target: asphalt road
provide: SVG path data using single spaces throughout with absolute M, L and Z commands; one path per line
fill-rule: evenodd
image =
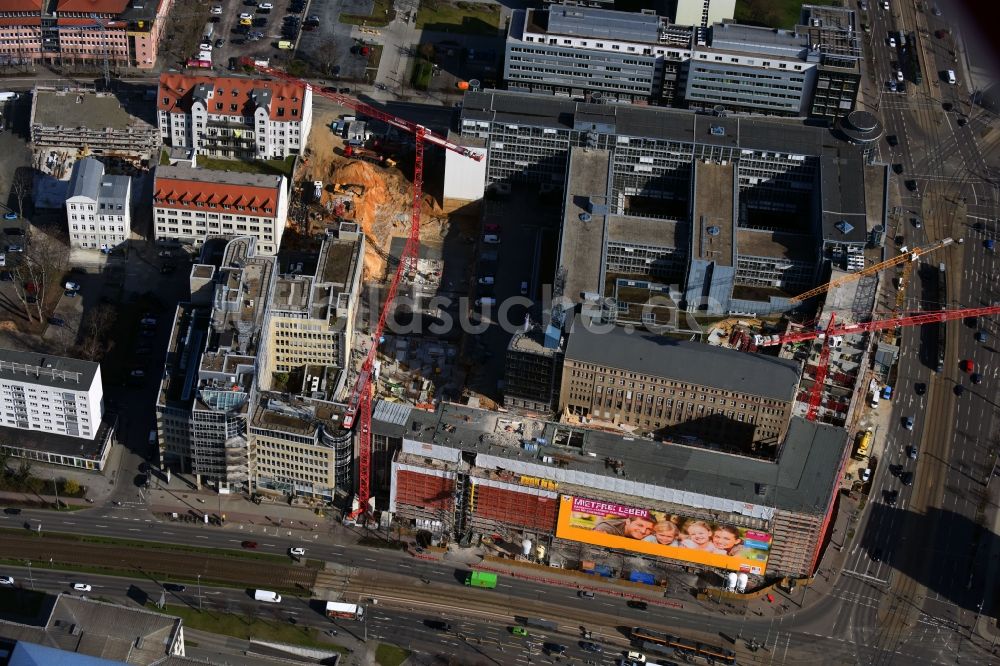
M 926 360 L 935 335 L 924 329 L 905 328 L 885 452 L 875 476 L 868 507 L 855 527 L 858 534 L 833 597 L 844 604 L 832 634 L 865 641 L 874 651 L 873 663 L 895 663 L 900 645 L 918 647 L 927 658 L 954 663 L 983 663 L 982 639 L 971 635 L 988 573 L 994 564 L 988 561 L 992 531 L 980 529 L 994 460 L 998 419 L 996 351 L 974 341 L 974 330 L 961 322 L 948 323 L 945 366 L 940 374 Z M 929 270 L 912 271 L 905 309 L 956 308 L 996 302 L 997 256 L 984 251 L 985 236 L 996 232 L 995 155 L 984 155 L 978 142 L 994 118 L 968 105 L 964 87 L 945 84 L 937 73 L 958 68 L 949 52 L 955 48 L 951 35 L 941 39 L 932 36 L 948 19 L 918 12 L 913 2 L 892 2 L 889 13 L 870 1 L 869 86 L 878 91 L 873 109 L 883 118 L 886 134 L 899 137 L 899 146 L 880 145 L 881 159 L 896 166 L 890 199 L 898 207 L 893 234 L 901 234 L 910 248 L 950 236 L 965 240 L 928 257 Z M 920 85 L 908 80 L 905 93 L 887 93 L 886 82 L 894 75 L 900 52 L 888 46 L 888 36 L 899 30 L 918 33 L 917 45 L 925 78 Z M 945 262 L 948 279 L 947 303 L 938 303 L 936 266 Z M 960 359 L 973 359 L 984 381 L 974 386 L 959 368 Z M 897 477 L 902 470 L 916 473 L 913 486 L 904 486 Z M 892 489 L 900 492 L 894 507 L 886 503 L 884 494 Z M 901 426 L 904 417 L 915 419 L 912 433 Z M 916 461 L 906 455 L 909 445 L 919 448 Z M 917 395 L 916 383 L 929 387 L 925 395 Z M 987 331 L 995 331 L 995 322 L 982 322 Z M 905 185 L 906 180 L 916 180 L 916 192 Z M 918 229 L 911 221 L 919 216 L 924 224 Z M 975 230 L 976 221 L 985 223 L 984 231 Z M 822 604 L 807 612 L 824 612 Z

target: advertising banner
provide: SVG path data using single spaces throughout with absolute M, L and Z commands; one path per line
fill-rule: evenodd
M 578 497 L 561 495 L 556 537 L 604 547 L 626 550 L 714 567 L 760 575 L 765 573 L 772 537 L 766 532 L 635 507 Z

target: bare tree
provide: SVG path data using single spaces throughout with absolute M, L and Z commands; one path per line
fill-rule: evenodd
M 83 327 L 84 336 L 80 344 L 79 351 L 83 358 L 93 361 L 99 361 L 114 347 L 114 337 L 108 335 L 117 320 L 117 313 L 113 307 L 107 304 L 103 304 L 90 312 L 85 321 Z
M 33 177 L 31 169 L 26 167 L 20 167 L 16 169 L 11 185 L 11 192 L 15 198 L 17 203 L 17 212 L 19 216 L 23 217 L 24 213 L 24 200 L 31 194 L 33 185 Z
M 26 239 L 22 261 L 16 270 L 18 279 L 15 283 L 15 290 L 19 298 L 25 306 L 27 316 L 30 321 L 36 317 L 41 322 L 44 318 L 43 308 L 53 291 L 62 288 L 61 279 L 68 269 L 70 252 L 67 233 L 62 229 L 45 233 L 34 227 Z M 30 297 L 34 297 L 34 303 L 29 302 Z

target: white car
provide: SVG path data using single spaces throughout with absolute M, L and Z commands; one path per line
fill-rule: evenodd
M 521 295 L 527 295 L 528 291 L 528 282 L 526 281 L 522 281 L 520 285 L 520 291 Z
M 633 662 L 642 663 L 646 663 L 646 656 L 642 653 L 635 651 L 629 651 L 626 656 L 626 659 Z
M 0 253 L 0 267 L 5 267 L 6 265 L 6 256 L 4 253 Z
M 64 286 L 66 290 L 75 291 L 79 291 L 81 287 L 77 282 L 67 281 Z
M 896 48 L 897 44 L 895 38 L 890 36 L 888 39 L 888 43 L 891 48 Z
M 213 47 L 211 42 L 206 41 L 199 44 L 199 51 L 212 51 Z
M 88 584 L 82 583 L 74 583 L 72 587 L 75 591 L 88 592 L 92 591 L 92 586 Z
M 870 479 L 872 470 L 869 468 L 865 468 L 861 474 L 861 481 L 867 483 Z
M 258 4 L 258 9 L 265 10 L 272 10 L 273 8 L 273 4 L 269 2 L 265 2 Z
M 245 12 L 239 14 L 239 19 L 242 20 L 252 20 L 253 16 L 253 14 Z
M 224 12 L 222 6 L 213 6 L 209 12 L 213 15 L 220 15 Z
M 883 0 L 882 5 L 884 10 L 889 10 L 890 6 L 888 0 Z
M 7 576 L 0 576 L 0 585 L 6 586 L 10 586 L 14 585 L 14 581 L 13 577 Z
M 902 71 L 901 70 L 897 70 L 895 75 L 898 82 L 903 82 L 904 80 L 904 76 Z
M 489 244 L 499 244 L 500 240 L 499 236 L 495 234 L 486 234 L 483 238 L 483 242 Z
M 478 279 L 478 283 L 482 285 L 494 285 L 494 276 L 484 276 L 479 278 Z
M 306 551 L 304 547 L 291 547 L 289 550 L 289 554 L 293 556 L 304 556 Z

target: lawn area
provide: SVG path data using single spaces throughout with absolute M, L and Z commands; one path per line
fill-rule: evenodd
M 417 28 L 431 31 L 460 33 L 477 35 L 496 36 L 500 20 L 500 5 L 493 3 L 486 3 L 443 0 L 421 0 L 416 22 Z
M 410 652 L 402 648 L 395 646 L 382 643 L 377 646 L 375 657 L 376 663 L 382 666 L 399 666 L 410 656 Z
M 251 173 L 282 175 L 291 180 L 295 157 L 291 156 L 283 160 L 234 160 L 205 157 L 198 155 L 197 162 L 199 168 Z
M 395 0 L 374 0 L 374 6 L 371 15 L 367 16 L 352 14 L 340 14 L 339 19 L 339 23 L 376 27 L 384 27 L 395 18 L 396 13 L 393 7 Z
M 792 28 L 798 23 L 800 16 L 801 0 L 736 0 L 735 19 L 738 23 L 788 29 Z M 839 4 L 832 0 L 810 0 L 810 4 L 819 5 L 830 5 Z
M 413 73 L 411 79 L 411 83 L 413 87 L 419 90 L 427 90 L 430 84 L 433 73 L 433 64 L 424 60 L 417 60 L 414 66 Z
M 261 617 L 261 612 L 276 611 L 280 609 L 264 608 L 248 599 L 248 603 L 254 611 L 253 616 L 233 614 L 209 610 L 200 611 L 187 606 L 169 605 L 162 611 L 149 603 L 149 609 L 155 611 L 182 618 L 186 627 L 213 633 L 248 639 L 252 637 L 257 640 L 270 641 L 331 650 L 346 654 L 346 648 L 320 639 L 322 634 L 314 628 L 294 625 L 282 620 L 272 617 L 267 618 Z

